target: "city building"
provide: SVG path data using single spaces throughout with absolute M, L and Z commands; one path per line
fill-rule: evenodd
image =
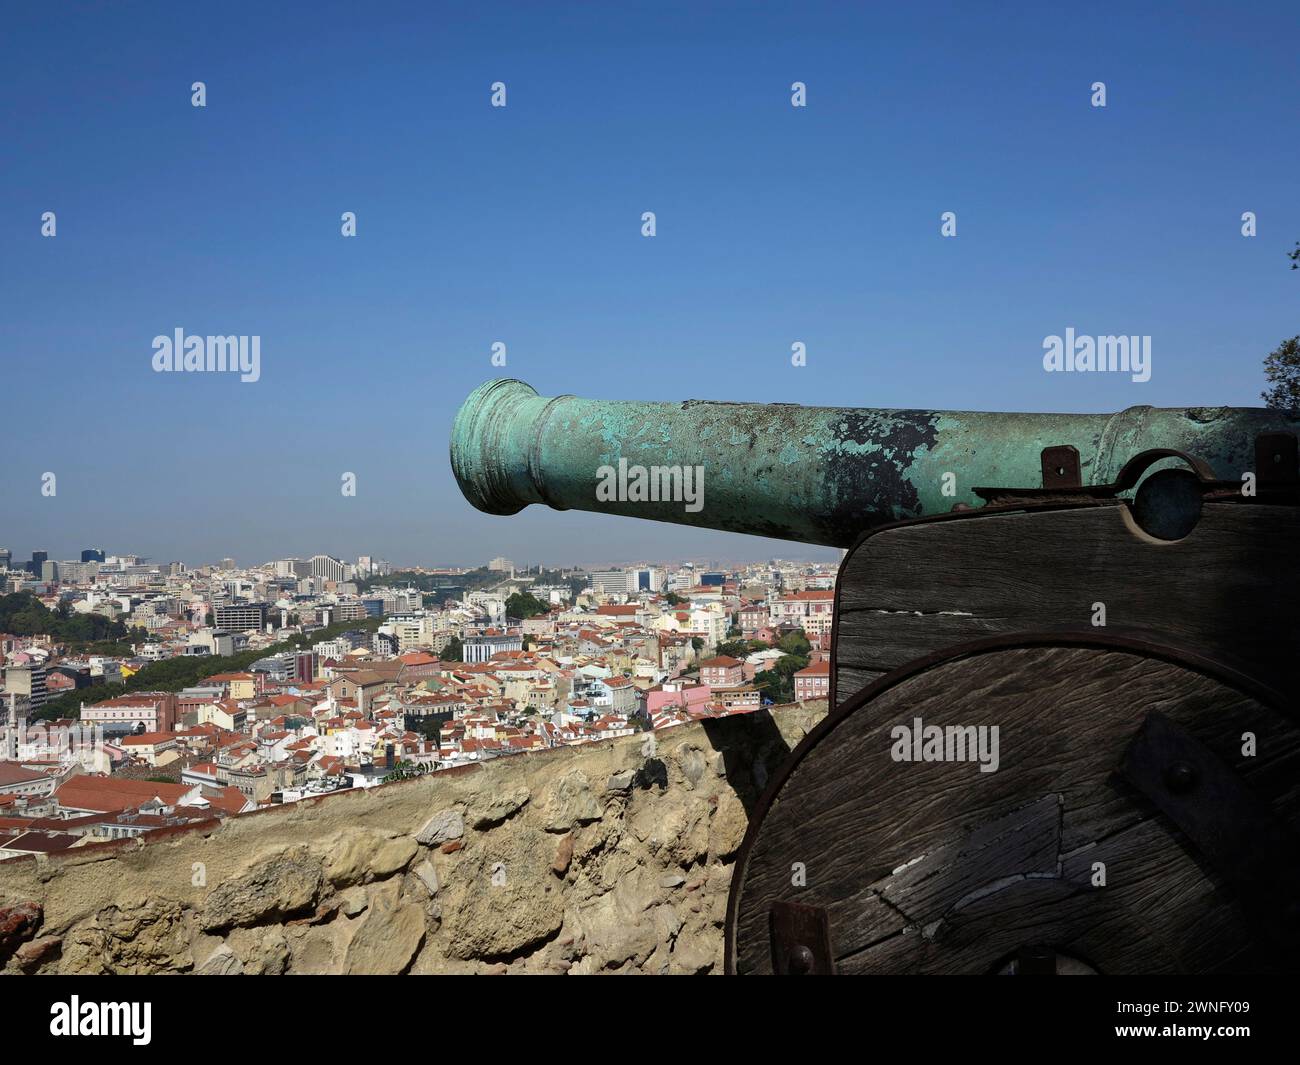
M 626 571 L 626 591 L 634 595 L 641 592 L 657 592 L 661 589 L 663 582 L 662 577 L 656 568 L 643 566 L 632 568 Z
M 800 701 L 825 699 L 829 698 L 830 672 L 830 662 L 824 659 L 812 663 L 804 669 L 793 674 L 795 699 Z
M 521 633 L 511 635 L 501 634 L 466 636 L 463 641 L 463 660 L 468 663 L 488 662 L 494 654 L 501 652 L 521 651 L 523 646 Z
M 782 594 L 772 599 L 770 606 L 771 622 L 776 625 L 789 622 L 802 627 L 810 618 L 827 619 L 828 624 L 834 613 L 834 590 L 813 590 Z
M 176 693 L 162 692 L 141 692 L 114 698 L 97 704 L 81 703 L 80 720 L 84 725 L 101 727 L 106 735 L 120 735 L 135 732 L 160 732 L 173 731 L 177 722 L 178 702 Z
M 350 566 L 340 560 L 325 554 L 316 554 L 310 560 L 310 575 L 323 581 L 341 582 L 348 579 Z
M 213 610 L 215 627 L 232 632 L 243 632 L 256 629 L 261 630 L 265 628 L 268 608 L 267 603 L 238 603 L 216 606 Z
M 16 696 L 30 712 L 38 711 L 47 701 L 47 670 L 44 664 L 31 663 L 6 667 L 4 671 L 5 689 L 8 696 Z
M 597 596 L 618 595 L 625 595 L 628 589 L 628 577 L 625 571 L 621 569 L 613 569 L 590 571 L 589 579 L 592 590 Z
M 700 682 L 712 688 L 739 686 L 744 683 L 744 663 L 740 660 L 727 656 L 719 656 L 700 662 Z

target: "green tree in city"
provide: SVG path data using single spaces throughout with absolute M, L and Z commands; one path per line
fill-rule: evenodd
M 548 612 L 549 607 L 528 592 L 516 592 L 507 598 L 505 605 L 507 617 L 526 619 Z
M 1264 359 L 1265 376 L 1271 387 L 1260 395 L 1267 406 L 1274 409 L 1300 410 L 1300 334 L 1284 341 Z
M 756 676 L 755 685 L 763 696 L 775 703 L 789 703 L 794 701 L 794 674 L 808 665 L 808 659 L 802 656 L 784 655 L 770 667 Z
M 766 649 L 767 645 L 762 640 L 731 640 L 718 645 L 716 653 L 719 656 L 726 656 L 742 660 L 754 652 Z
M 788 655 L 801 656 L 807 657 L 812 647 L 803 630 L 796 630 L 782 636 L 777 642 L 777 647 Z

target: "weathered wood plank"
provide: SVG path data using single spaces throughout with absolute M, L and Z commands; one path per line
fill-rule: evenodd
M 835 703 L 841 702 L 851 697 L 854 693 L 884 674 L 880 672 L 843 667 L 836 673 L 836 682 Z
M 1137 629 L 1246 665 L 1267 683 L 1294 692 L 1300 685 L 1287 657 L 1300 643 L 1300 571 L 1283 546 L 1300 542 L 1300 508 L 1235 504 L 1208 504 L 1197 527 L 1183 541 L 1154 542 L 1127 520 L 1125 507 L 1094 507 L 1033 513 L 1015 512 L 917 524 L 882 531 L 866 540 L 842 566 L 836 627 L 836 698 L 846 699 L 862 673 L 884 673 L 943 647 L 999 633 L 1092 625 L 1095 603 L 1104 603 L 1108 628 Z

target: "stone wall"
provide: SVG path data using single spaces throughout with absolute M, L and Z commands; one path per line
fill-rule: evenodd
M 512 757 L 363 791 L 313 799 L 232 819 L 212 830 L 153 834 L 141 840 L 86 846 L 53 858 L 0 861 L 0 968 L 9 973 L 560 973 L 635 972 L 693 974 L 721 971 L 724 916 L 732 866 L 751 809 L 770 773 L 827 708 L 819 703 L 735 717 L 597 744 Z

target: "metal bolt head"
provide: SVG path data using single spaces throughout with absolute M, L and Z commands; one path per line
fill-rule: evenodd
M 794 947 L 790 954 L 788 965 L 791 975 L 806 975 L 812 972 L 815 961 L 813 953 L 810 948 L 800 943 Z
M 1175 794 L 1184 794 L 1190 791 L 1197 783 L 1197 774 L 1195 769 L 1186 762 L 1176 762 L 1166 769 L 1164 775 L 1164 781 L 1168 789 Z

